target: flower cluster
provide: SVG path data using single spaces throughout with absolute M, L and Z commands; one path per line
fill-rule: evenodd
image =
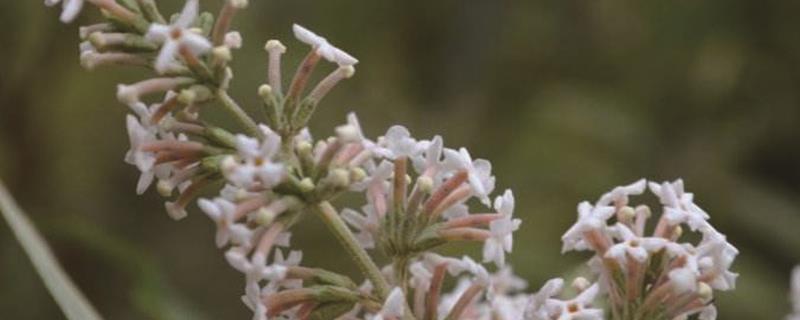
M 242 35 L 230 29 L 234 15 L 248 4 L 246 0 L 224 0 L 218 16 L 200 11 L 199 0 L 187 0 L 181 12 L 166 20 L 153 0 L 63 0 L 62 21 L 72 21 L 86 2 L 100 8 L 108 22 L 80 27 L 82 65 L 88 69 L 112 65 L 139 66 L 154 71 L 154 77 L 117 88 L 117 98 L 132 111 L 125 119 L 131 146 L 124 159 L 141 172 L 136 191 L 141 195 L 153 185 L 164 198 L 167 214 L 177 220 L 188 216 L 188 208 L 195 203 L 216 226 L 215 243 L 231 266 L 245 276 L 243 302 L 253 313 L 253 319 L 472 319 L 501 320 L 604 319 L 606 311 L 598 307 L 605 298 L 614 319 L 673 319 L 699 314 L 701 319 L 714 319 L 713 290 L 732 290 L 737 275 L 728 270 L 738 252 L 707 221 L 709 216 L 693 203 L 693 194 L 684 192 L 681 180 L 648 186 L 665 207 L 652 235 L 644 235 L 651 211 L 647 206 L 630 207 L 629 196 L 643 193 L 647 185 L 644 180 L 612 190 L 594 203 L 579 204 L 579 220 L 563 237 L 564 251 L 593 251 L 595 255 L 589 263 L 598 280 L 575 279 L 573 298 L 562 298 L 563 279 L 552 279 L 533 295 L 524 294 L 528 283 L 513 274 L 505 256 L 513 250 L 513 233 L 519 229 L 522 221 L 514 216 L 515 200 L 511 189 L 494 197 L 495 181 L 489 160 L 474 159 L 465 148 L 446 148 L 440 136 L 416 140 L 404 126 L 393 126 L 375 140 L 367 137 L 354 113 L 328 137 L 315 140 L 306 126 L 321 100 L 340 82 L 353 76 L 358 60 L 323 37 L 299 25 L 292 26 L 296 39 L 311 47 L 284 89 L 282 58 L 288 48 L 278 40 L 267 40 L 268 70 L 265 83 L 257 87 L 264 117 L 257 121 L 227 93 L 234 74 L 228 64 L 242 44 Z M 365 277 L 361 282 L 324 269 L 302 265 L 303 253 L 290 245 L 292 227 L 313 216 L 324 222 Z M 460 240 L 482 245 L 482 259 L 446 257 L 433 252 L 436 247 Z M 203 117 L 204 109 L 219 107 L 239 122 L 242 134 L 222 127 Z M 362 208 L 337 210 L 333 201 L 347 192 L 363 196 Z M 323 60 L 335 67 L 311 88 L 310 81 Z M 697 245 L 682 241 L 683 226 L 703 236 Z M 380 269 L 371 254 L 380 251 L 390 262 Z M 45 0 L 49 6 L 60 1 Z
M 193 202 L 216 224 L 215 244 L 226 250 L 225 260 L 245 276 L 244 304 L 254 312 L 254 319 L 344 316 L 389 319 L 414 315 L 436 318 L 463 315 L 522 314 L 527 303 L 518 293 L 525 285 L 505 267 L 505 254 L 512 250 L 512 234 L 522 222 L 513 217 L 514 197 L 510 190 L 490 202 L 495 183 L 488 160 L 473 159 L 466 149 L 444 148 L 441 137 L 418 141 L 402 126 L 391 127 L 385 135 L 373 140 L 366 137 L 356 116 L 351 113 L 333 136 L 315 141 L 305 126 L 321 100 L 341 81 L 353 76 L 358 60 L 315 33 L 296 24 L 292 27 L 297 40 L 311 47 L 284 91 L 281 67 L 287 48 L 278 40 L 267 41 L 268 66 L 267 82 L 258 88 L 265 117 L 260 125 L 226 93 L 234 74 L 228 66 L 234 50 L 242 46 L 241 34 L 229 30 L 235 12 L 247 6 L 247 1 L 226 0 L 216 20 L 210 13 L 200 13 L 199 0 L 187 0 L 182 11 L 167 22 L 153 1 L 88 0 L 107 14 L 109 22 L 81 27 L 81 63 L 88 69 L 111 65 L 130 65 L 152 69 L 157 76 L 129 85 L 118 85 L 117 98 L 133 112 L 126 118 L 131 147 L 124 159 L 142 172 L 136 190 L 141 195 L 155 183 L 158 192 L 169 199 L 164 207 L 171 218 L 184 219 Z M 361 287 L 347 277 L 326 270 L 302 266 L 302 251 L 290 249 L 291 228 L 306 216 L 315 213 L 328 224 L 368 278 Z M 430 249 L 450 241 L 473 241 L 483 244 L 483 260 L 503 268 L 495 276 L 468 257 L 457 259 L 434 255 Z M 202 118 L 202 109 L 218 104 L 240 122 L 246 133 L 233 133 Z M 363 193 L 367 204 L 359 211 L 345 209 L 340 212 L 329 202 L 345 192 Z M 313 73 L 323 59 L 337 67 L 308 91 L 307 87 Z M 364 250 L 378 248 L 393 261 L 381 272 Z M 83 1 L 64 1 L 63 21 L 72 21 L 82 6 Z M 447 273 L 461 280 L 448 294 L 442 284 Z M 488 208 L 470 215 L 470 198 Z M 216 197 L 197 199 L 200 194 L 221 186 Z M 413 291 L 413 304 L 404 300 Z
M 589 262 L 589 266 L 598 277 L 600 284 L 607 293 L 610 307 L 614 319 L 670 319 L 698 314 L 700 319 L 716 319 L 716 309 L 712 303 L 714 290 L 730 290 L 734 288 L 737 275 L 729 270 L 739 251 L 726 241 L 726 237 L 710 225 L 708 214 L 693 202 L 693 194 L 685 191 L 682 179 L 671 182 L 657 183 L 641 180 L 629 185 L 618 187 L 600 197 L 596 203 L 583 202 L 578 205 L 578 221 L 563 236 L 563 251 L 592 251 L 594 255 Z M 652 210 L 646 205 L 631 206 L 629 202 L 631 196 L 643 194 L 648 188 L 659 200 L 664 209 L 651 234 L 646 231 Z M 687 241 L 684 232 L 684 228 L 701 235 L 702 239 L 696 244 Z

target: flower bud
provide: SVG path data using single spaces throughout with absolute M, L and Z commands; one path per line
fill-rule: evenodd
M 367 176 L 367 172 L 362 168 L 358 167 L 353 167 L 355 168 L 350 169 L 350 177 L 351 181 L 356 182 L 360 182 L 364 180 Z
M 265 225 L 270 225 L 274 220 L 277 215 L 274 211 L 261 207 L 256 213 L 254 219 L 254 221 L 260 225 L 267 226 Z
M 425 193 L 429 193 L 433 191 L 434 185 L 432 178 L 425 176 L 421 176 L 423 177 L 418 178 L 417 183 L 421 191 Z
M 232 54 L 229 48 L 225 46 L 221 46 L 213 49 L 212 52 L 213 56 L 217 59 L 226 62 L 228 62 L 232 60 Z
M 306 177 L 301 180 L 298 186 L 301 192 L 310 192 L 314 190 L 315 186 L 315 185 L 312 179 L 308 177 Z
M 258 93 L 263 99 L 267 99 L 271 97 L 273 93 L 273 89 L 270 85 L 264 84 L 265 85 L 261 85 L 258 89 Z

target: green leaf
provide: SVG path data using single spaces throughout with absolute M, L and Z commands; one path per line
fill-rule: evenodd
M 49 247 L 28 218 L 15 202 L 0 180 L 0 210 L 15 236 L 30 259 L 45 285 L 65 315 L 70 320 L 98 320 L 103 319 L 78 289 L 58 263 Z

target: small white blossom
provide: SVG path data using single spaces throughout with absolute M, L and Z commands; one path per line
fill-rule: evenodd
M 235 185 L 246 188 L 250 188 L 260 184 L 262 187 L 270 188 L 281 182 L 285 176 L 285 170 L 282 164 L 274 162 L 273 159 L 279 151 L 281 143 L 281 137 L 267 127 L 262 125 L 260 127 L 265 137 L 262 142 L 257 139 L 243 135 L 237 135 L 236 140 L 236 145 L 239 161 L 235 160 L 231 157 L 226 159 L 223 163 L 223 172 L 228 180 Z
M 236 205 L 233 203 L 223 198 L 217 198 L 212 201 L 204 199 L 198 200 L 198 206 L 216 223 L 217 227 L 215 242 L 217 246 L 221 248 L 226 245 L 229 241 L 237 245 L 249 245 L 253 235 L 252 230 L 242 224 L 237 224 L 235 220 Z
M 609 192 L 600 197 L 596 204 L 602 206 L 616 205 L 622 206 L 627 205 L 629 201 L 629 196 L 634 195 L 639 195 L 643 193 L 647 187 L 647 183 L 645 179 L 641 179 L 629 185 L 616 187 Z
M 383 137 L 378 140 L 378 149 L 374 150 L 380 156 L 393 160 L 402 157 L 412 158 L 420 154 L 422 150 L 419 143 L 411 136 L 407 128 L 400 126 L 392 126 Z
M 126 156 L 126 162 L 136 165 L 139 170 L 143 172 L 151 171 L 156 161 L 155 153 L 147 151 L 143 149 L 145 144 L 157 141 L 155 133 L 141 125 L 141 124 L 133 115 L 128 115 L 126 118 L 127 128 L 131 147 Z
M 406 302 L 404 293 L 401 289 L 396 287 L 391 292 L 384 303 L 383 307 L 380 311 L 372 320 L 398 319 L 404 316 Z
M 174 63 L 176 55 L 178 55 L 181 48 L 186 48 L 191 54 L 196 56 L 208 52 L 212 46 L 209 40 L 190 28 L 198 16 L 199 7 L 199 0 L 187 0 L 187 1 L 178 19 L 171 25 L 166 25 L 154 23 L 150 27 L 146 36 L 150 40 L 163 45 L 161 51 L 156 59 L 154 67 L 158 72 L 163 73 L 169 70 L 170 66 Z
M 326 39 L 303 27 L 297 24 L 293 24 L 293 30 L 294 34 L 297 39 L 313 47 L 318 55 L 331 62 L 337 63 L 341 66 L 351 66 L 357 64 L 358 60 L 342 50 L 330 44 Z
M 254 313 L 252 320 L 267 320 L 267 308 L 262 299 L 270 292 L 264 292 L 258 284 L 253 282 L 251 282 L 246 285 L 245 291 L 245 295 L 241 296 L 242 302 Z
M 479 198 L 483 204 L 488 207 L 491 203 L 489 197 L 495 186 L 495 177 L 491 175 L 491 171 L 492 167 L 489 161 L 482 159 L 473 160 L 470 154 L 464 147 L 457 151 L 450 149 L 444 149 L 445 159 L 448 167 L 457 170 L 459 169 L 468 171 L 469 182 L 475 196 Z
M 683 249 L 680 246 L 665 239 L 654 237 L 638 237 L 630 228 L 623 224 L 618 223 L 610 228 L 610 232 L 616 235 L 614 237 L 622 241 L 610 247 L 606 253 L 605 257 L 617 260 L 623 267 L 628 257 L 632 257 L 636 261 L 642 263 L 646 261 L 652 253 L 656 252 L 668 246 L 670 252 L 675 252 Z
M 650 182 L 649 185 L 650 190 L 659 197 L 660 201 L 664 207 L 664 219 L 673 226 L 682 223 L 687 223 L 693 231 L 706 229 L 709 225 L 707 221 L 709 215 L 693 202 L 694 195 L 684 191 L 683 180 L 679 179 L 671 183 L 667 182 L 660 184 Z
M 499 268 L 505 265 L 505 252 L 511 253 L 513 246 L 513 232 L 519 229 L 521 223 L 521 219 L 512 219 L 514 207 L 514 199 L 512 191 L 507 189 L 503 196 L 496 197 L 494 207 L 502 217 L 491 222 L 490 227 L 491 236 L 484 242 L 483 255 L 483 262 L 493 261 Z
M 563 247 L 562 252 L 577 250 L 589 250 L 588 243 L 584 240 L 584 235 L 587 231 L 596 230 L 603 230 L 606 226 L 606 222 L 614 215 L 615 211 L 614 207 L 602 206 L 593 206 L 588 202 L 581 202 L 578 206 L 578 220 L 562 237 Z

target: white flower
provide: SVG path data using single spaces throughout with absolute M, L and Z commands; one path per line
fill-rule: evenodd
M 312 46 L 316 51 L 317 54 L 327 60 L 327 61 L 336 63 L 341 66 L 351 66 L 357 64 L 358 60 L 342 50 L 330 44 L 326 39 L 303 27 L 297 24 L 293 24 L 293 31 L 296 38 L 300 41 Z
M 435 136 L 431 141 L 420 141 L 420 146 L 424 151 L 424 157 L 417 157 L 413 158 L 415 168 L 419 174 L 429 174 L 429 175 L 437 173 L 442 167 L 443 141 L 440 136 Z
M 385 135 L 378 140 L 378 148 L 374 151 L 382 157 L 394 160 L 401 157 L 405 157 L 412 158 L 420 154 L 421 150 L 420 145 L 410 134 L 407 128 L 400 126 L 393 126 L 388 129 Z
M 538 292 L 531 296 L 526 312 L 526 318 L 534 320 L 550 320 L 550 310 L 548 310 L 548 302 L 556 296 L 560 294 L 564 284 L 564 280 L 560 278 L 556 278 L 547 281 Z
M 45 0 L 44 3 L 48 6 L 53 6 L 62 1 L 62 12 L 60 18 L 61 22 L 67 23 L 72 22 L 77 16 L 80 12 L 84 4 L 84 0 Z
M 266 314 L 268 310 L 263 301 L 263 297 L 267 295 L 263 291 L 258 284 L 254 282 L 251 282 L 246 285 L 245 291 L 245 295 L 241 297 L 243 302 L 254 314 L 252 320 L 267 320 L 267 316 Z
M 710 304 L 703 307 L 698 316 L 698 320 L 715 320 L 717 317 L 717 311 L 716 307 L 712 304 Z
M 639 237 L 627 226 L 618 222 L 617 224 L 609 228 L 609 231 L 615 234 L 615 237 L 623 242 L 615 244 L 609 248 L 605 255 L 606 258 L 614 259 L 619 262 L 620 266 L 625 266 L 628 256 L 641 263 L 645 262 L 649 258 L 650 254 L 657 252 L 666 247 L 671 252 L 682 251 L 682 248 L 677 244 L 662 238 L 652 237 Z
M 478 283 L 484 284 L 488 284 L 490 281 L 490 277 L 488 271 L 480 264 L 476 262 L 468 256 L 463 256 L 461 260 L 456 260 L 448 265 L 448 270 L 451 274 L 455 275 L 464 272 L 468 273 L 474 276 Z
M 137 166 L 138 169 L 142 172 L 147 172 L 151 170 L 155 164 L 156 160 L 155 153 L 143 150 L 143 146 L 149 143 L 157 140 L 155 133 L 141 125 L 135 116 L 127 115 L 126 119 L 127 129 L 131 146 L 131 148 L 126 155 L 126 162 Z
M 699 230 L 703 230 L 709 227 L 708 219 L 709 215 L 693 202 L 694 195 L 684 191 L 683 180 L 679 179 L 671 183 L 669 182 L 664 182 L 660 185 L 653 182 L 649 183 L 649 187 L 652 192 L 659 197 L 660 201 L 664 207 L 664 214 L 663 218 L 671 225 L 675 225 L 686 222 L 693 231 Z
M 182 48 L 186 48 L 191 54 L 196 56 L 208 52 L 212 46 L 208 39 L 190 29 L 198 15 L 199 7 L 198 0 L 187 0 L 182 12 L 176 21 L 170 25 L 166 25 L 154 23 L 150 27 L 146 36 L 149 40 L 162 44 L 162 48 L 155 62 L 155 69 L 161 73 L 167 72 Z
M 354 133 L 356 142 L 361 143 L 365 150 L 372 152 L 376 149 L 376 144 L 365 136 L 357 116 L 356 114 L 351 112 L 347 116 L 347 125 L 351 127 Z
M 491 299 L 498 296 L 506 296 L 512 292 L 525 290 L 528 286 L 527 281 L 514 274 L 510 266 L 506 266 L 501 268 L 496 272 L 490 275 L 490 286 L 488 292 L 488 298 Z
M 615 214 L 615 208 L 606 206 L 593 206 L 588 202 L 583 201 L 578 206 L 578 220 L 562 237 L 563 247 L 562 252 L 574 250 L 580 251 L 590 249 L 584 238 L 585 233 L 592 230 L 599 230 L 603 231 L 606 227 L 606 222 Z
M 603 310 L 601 309 L 591 307 L 592 303 L 599 292 L 599 286 L 594 284 L 582 292 L 574 298 L 566 301 L 552 300 L 560 311 L 556 318 L 560 320 L 603 320 Z
M 484 242 L 483 255 L 483 262 L 493 261 L 499 268 L 505 265 L 505 252 L 511 253 L 513 245 L 513 232 L 519 229 L 521 223 L 521 219 L 512 219 L 514 207 L 514 199 L 512 191 L 507 189 L 503 196 L 497 197 L 495 201 L 495 208 L 502 217 L 491 222 L 489 228 L 491 236 Z
M 281 143 L 281 137 L 265 126 L 261 125 L 260 128 L 264 133 L 265 137 L 263 141 L 243 135 L 237 135 L 236 140 L 236 145 L 239 161 L 229 158 L 224 161 L 222 170 L 228 180 L 235 185 L 246 188 L 250 188 L 259 184 L 266 188 L 270 188 L 282 182 L 285 176 L 284 165 L 272 161 L 279 151 Z
M 615 205 L 623 206 L 628 204 L 630 195 L 640 195 L 645 191 L 647 184 L 645 179 L 641 179 L 629 185 L 616 187 L 609 192 L 601 196 L 596 205 L 606 206 Z
M 690 267 L 684 267 L 675 269 L 669 272 L 668 276 L 675 292 L 679 294 L 684 293 L 697 291 L 697 278 L 698 276 L 697 271 Z
M 287 267 L 278 264 L 268 265 L 266 262 L 266 257 L 262 254 L 257 253 L 249 260 L 241 250 L 236 248 L 232 248 L 226 252 L 225 256 L 227 261 L 232 267 L 245 274 L 247 282 L 253 282 L 257 283 L 263 280 L 276 281 L 280 281 L 286 278 Z
M 371 319 L 375 320 L 394 319 L 399 319 L 404 315 L 406 302 L 404 293 L 401 289 L 396 287 L 391 292 L 384 303 L 383 307 L 377 315 Z
M 524 296 L 509 297 L 507 296 L 498 296 L 488 300 L 491 305 L 491 311 L 492 319 L 501 320 L 525 320 L 525 314 L 528 301 Z
M 468 172 L 469 182 L 475 196 L 479 198 L 483 204 L 488 207 L 491 203 L 489 197 L 495 186 L 495 177 L 491 175 L 491 171 L 492 167 L 489 161 L 482 159 L 478 159 L 473 161 L 471 156 L 465 148 L 461 148 L 458 152 L 449 148 L 444 150 L 446 166 L 455 170 L 465 170 Z
M 427 268 L 423 262 L 417 262 L 411 263 L 409 270 L 412 276 L 410 280 L 411 285 L 415 290 L 419 290 L 426 291 L 429 289 L 431 280 L 433 275 L 431 271 Z
M 441 301 L 437 309 L 439 319 L 445 319 L 450 312 L 453 308 L 459 299 L 464 293 L 473 283 L 469 279 L 461 278 L 453 289 L 449 293 L 442 296 Z M 466 318 L 468 319 L 473 318 L 462 315 L 462 318 Z
M 699 266 L 701 273 L 710 275 L 711 277 L 709 284 L 714 289 L 723 291 L 734 289 L 738 274 L 730 271 L 733 262 L 738 254 L 738 250 L 725 240 L 725 236 L 721 236 L 710 239 L 705 239 L 697 248 L 700 264 Z
M 217 198 L 212 201 L 205 199 L 198 200 L 198 206 L 216 223 L 217 227 L 215 241 L 217 246 L 221 248 L 226 245 L 229 241 L 234 244 L 248 246 L 251 242 L 253 231 L 246 227 L 245 225 L 236 223 L 236 204 L 233 203 L 223 198 Z

